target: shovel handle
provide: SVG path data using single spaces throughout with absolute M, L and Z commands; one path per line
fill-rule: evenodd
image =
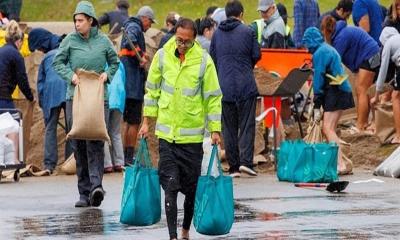
M 327 184 L 323 183 L 295 183 L 295 186 L 298 187 L 315 187 L 326 188 L 327 186 Z

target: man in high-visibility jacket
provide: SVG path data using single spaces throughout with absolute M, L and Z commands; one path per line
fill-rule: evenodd
M 213 144 L 218 144 L 220 140 L 221 122 L 221 102 L 222 96 L 214 63 L 206 51 L 195 41 L 196 33 L 195 23 L 191 20 L 183 18 L 179 20 L 176 26 L 176 35 L 169 40 L 155 55 L 150 68 L 146 85 L 147 92 L 144 99 L 144 117 L 142 126 L 139 132 L 140 136 L 147 136 L 149 130 L 148 123 L 148 117 L 157 118 L 156 134 L 159 138 L 159 151 L 160 155 L 159 166 L 160 183 L 165 191 L 165 206 L 170 239 L 177 239 L 177 195 L 179 191 L 185 194 L 184 215 L 182 233 L 182 239 L 188 239 L 190 227 L 193 215 L 196 188 L 198 177 L 200 176 L 203 153 L 202 143 L 206 124 L 211 136 Z

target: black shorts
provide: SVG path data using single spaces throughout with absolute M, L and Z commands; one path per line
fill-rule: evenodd
M 353 97 L 351 92 L 345 92 L 341 90 L 340 90 L 338 86 L 329 86 L 325 91 L 323 106 L 323 108 L 325 112 L 332 112 L 340 110 L 344 110 L 352 108 L 355 106 Z
M 395 75 L 394 80 L 392 84 L 393 87 L 395 91 L 400 91 L 400 67 L 396 67 Z
M 142 117 L 142 113 L 143 101 L 129 98 L 126 98 L 125 104 L 125 108 L 124 112 L 123 117 L 124 122 L 126 122 L 131 125 L 139 125 L 141 122 Z
M 186 195 L 196 191 L 197 183 L 199 177 L 201 173 L 201 167 L 203 155 L 203 150 L 202 143 L 180 144 L 170 143 L 163 139 L 159 139 L 159 153 L 160 157 L 159 164 L 159 168 L 158 168 L 160 184 L 165 191 L 172 192 L 179 191 Z
M 365 70 L 368 71 L 373 72 L 377 75 L 378 75 L 381 61 L 380 60 L 380 55 L 379 53 L 375 55 L 368 59 L 363 61 L 360 66 L 360 68 Z

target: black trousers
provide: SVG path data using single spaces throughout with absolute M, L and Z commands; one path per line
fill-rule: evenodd
M 159 160 L 159 171 L 160 183 L 165 193 L 165 208 L 170 239 L 177 238 L 177 198 L 178 192 L 182 192 L 185 196 L 184 207 L 184 217 L 182 226 L 184 230 L 189 230 L 193 216 L 194 209 L 194 205 L 197 183 L 198 179 L 201 173 L 201 165 L 203 153 L 202 143 L 180 144 L 170 143 L 160 138 L 159 143 L 160 162 Z
M 222 102 L 222 130 L 227 159 L 230 166 L 229 172 L 231 173 L 239 171 L 239 167 L 242 165 L 252 168 L 253 166 L 255 132 L 255 130 L 256 96 L 241 102 Z
M 78 182 L 78 189 L 81 201 L 82 200 L 88 201 L 90 193 L 95 189 L 102 186 L 103 175 L 104 171 L 104 141 L 93 141 L 72 139 L 71 144 L 75 159 L 76 159 L 76 163 Z M 67 101 L 66 106 L 68 129 L 70 130 L 72 126 L 72 101 Z M 105 115 L 104 117 L 108 115 L 108 104 L 109 103 L 105 102 Z

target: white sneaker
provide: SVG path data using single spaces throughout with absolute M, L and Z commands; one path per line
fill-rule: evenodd
M 253 170 L 253 169 L 246 166 L 240 166 L 239 170 L 242 172 L 244 172 L 251 176 L 257 176 L 257 172 Z
M 239 172 L 235 172 L 228 175 L 231 176 L 233 178 L 240 178 L 241 177 L 241 173 Z

